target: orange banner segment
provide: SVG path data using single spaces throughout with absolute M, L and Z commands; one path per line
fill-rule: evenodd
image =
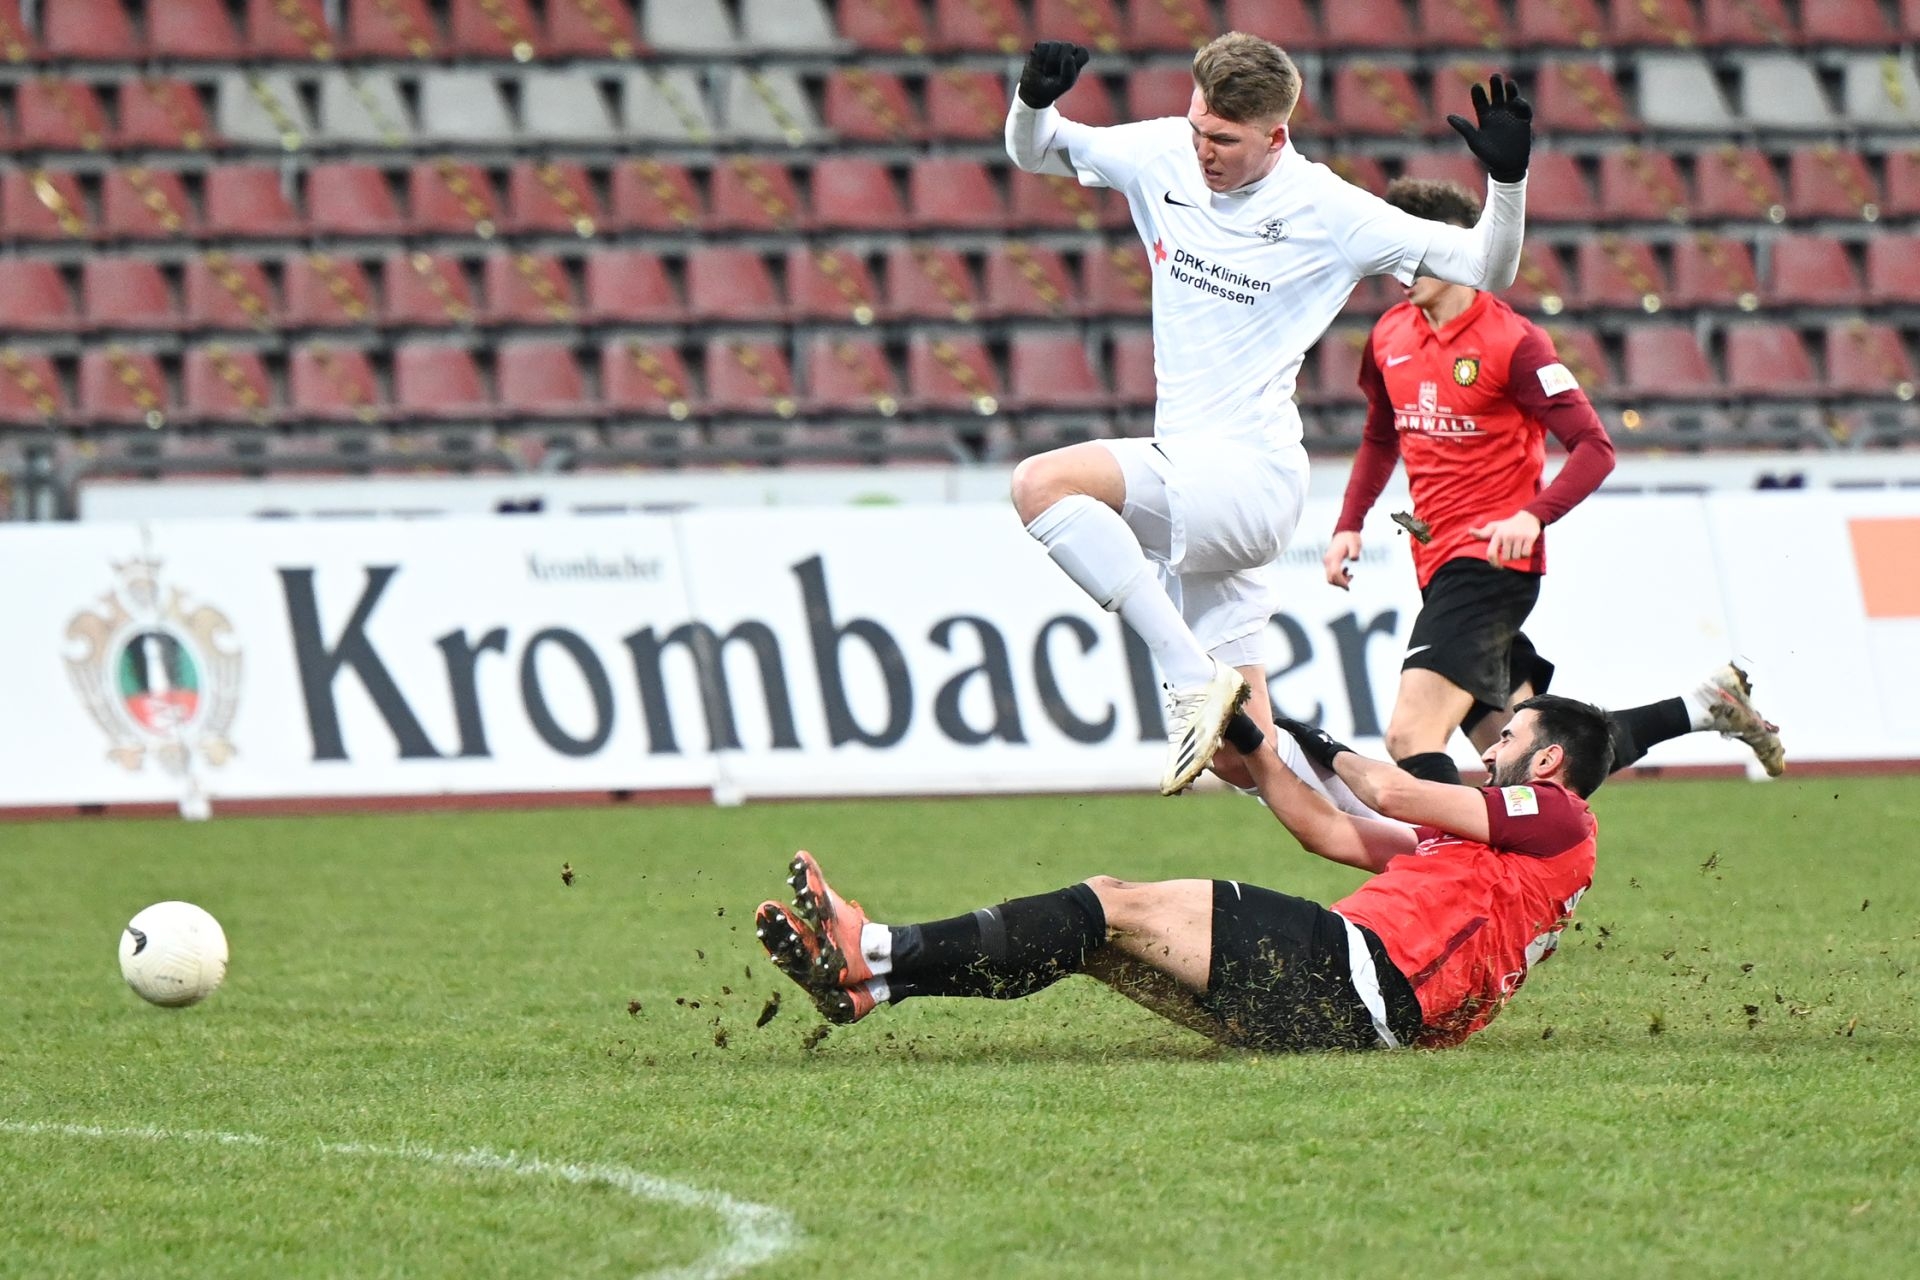
M 1920 518 L 1860 518 L 1848 522 L 1866 613 L 1869 618 L 1920 618 Z

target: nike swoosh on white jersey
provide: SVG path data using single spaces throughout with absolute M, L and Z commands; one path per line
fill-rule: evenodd
M 1411 359 L 1412 354 L 1404 354 L 1390 357 L 1384 361 L 1384 366 L 1389 368 L 1394 367 Z

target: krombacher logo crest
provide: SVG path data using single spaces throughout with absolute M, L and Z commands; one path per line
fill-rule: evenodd
M 139 558 L 113 565 L 120 581 L 100 598 L 94 610 L 77 613 L 67 625 L 65 663 L 74 690 L 109 741 L 108 757 L 130 772 L 144 768 L 150 756 L 169 774 L 183 774 L 196 754 L 210 766 L 224 765 L 235 753 L 228 734 L 237 706 L 243 658 L 229 621 L 217 608 L 197 602 L 179 587 L 160 588 L 158 560 Z

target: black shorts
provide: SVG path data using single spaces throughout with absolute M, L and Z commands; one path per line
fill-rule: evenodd
M 1366 1049 L 1380 1045 L 1370 1014 L 1353 986 L 1345 921 L 1333 911 L 1308 900 L 1233 881 L 1215 880 L 1213 893 L 1212 942 L 1208 989 L 1198 1003 L 1220 1022 L 1223 1040 L 1249 1048 L 1289 1052 Z M 1402 1044 L 1412 1041 L 1423 1023 L 1414 992 L 1371 930 L 1360 928 L 1380 980 L 1389 1029 Z
M 1422 590 L 1423 605 L 1413 625 L 1402 669 L 1431 669 L 1474 697 L 1476 706 L 1465 723 L 1507 706 L 1510 694 L 1523 684 L 1530 684 L 1535 693 L 1547 691 L 1554 665 L 1542 658 L 1520 629 L 1539 598 L 1540 578 L 1537 574 L 1497 568 L 1479 558 L 1456 558 L 1443 565 Z

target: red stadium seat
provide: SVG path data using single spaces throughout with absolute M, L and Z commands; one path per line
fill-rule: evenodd
M 930 75 L 926 83 L 928 130 L 935 138 L 956 140 L 997 141 L 1002 138 L 1009 102 L 1005 84 L 1000 77 L 988 72 L 954 68 L 946 68 Z
M 1011 195 L 1009 220 L 1012 226 L 1023 228 L 1091 231 L 1103 227 L 1131 226 L 1129 213 L 1123 197 L 1107 189 L 1083 187 L 1073 178 L 1050 175 L 1038 175 L 1013 169 L 1008 176 Z
M 1869 239 L 1866 246 L 1866 272 L 1867 302 L 1872 305 L 1920 305 L 1920 234 L 1879 234 Z
M 1543 222 L 1586 222 L 1592 219 L 1595 199 L 1593 191 L 1576 157 L 1566 152 L 1551 150 L 1535 150 L 1529 167 L 1527 196 L 1528 216 Z M 1485 191 L 1484 178 L 1475 191 Z
M 985 167 L 977 161 L 945 157 L 917 158 L 908 175 L 908 206 L 913 226 L 993 231 L 1007 226 L 1007 215 L 1001 197 Z
M 1091 75 L 1082 75 L 1073 87 L 1056 104 L 1061 112 L 1069 119 L 1092 126 L 1106 126 L 1124 122 L 1119 111 L 1102 78 Z
M 789 169 L 782 163 L 735 155 L 715 165 L 711 175 L 711 225 L 721 229 L 766 232 L 787 232 L 805 224 L 805 209 Z
M 200 422 L 266 425 L 274 417 L 276 407 L 272 383 L 259 352 L 230 348 L 221 342 L 188 349 L 184 363 L 184 396 L 183 419 Z
M 1602 0 L 1517 0 L 1514 43 L 1528 48 L 1597 48 L 1605 41 L 1607 28 L 1602 11 Z
M 1113 0 L 1032 0 L 1032 29 L 1046 38 L 1070 41 L 1088 47 L 1096 55 L 1117 53 L 1123 46 L 1123 21 L 1119 8 Z M 1157 8 L 1159 0 L 1148 0 Z
M 1561 361 L 1590 395 L 1604 391 L 1612 384 L 1613 380 L 1603 348 L 1597 335 L 1589 329 L 1553 321 L 1543 325 Z
M 216 140 L 204 106 L 190 83 L 179 79 L 131 78 L 121 83 L 117 124 L 113 134 L 114 146 L 127 149 L 158 150 L 203 150 Z
M 1111 398 L 1093 370 L 1085 341 L 1076 334 L 1041 333 L 1015 334 L 1009 342 L 1008 407 L 1017 410 L 1091 410 L 1106 407 Z
M 1715 398 L 1725 393 L 1691 325 L 1659 323 L 1628 326 L 1624 334 L 1623 367 L 1625 390 L 1633 395 L 1660 398 Z
M 1709 46 L 1746 46 L 1787 45 L 1798 42 L 1793 21 L 1781 0 L 1703 0 L 1702 42 Z M 1817 8 L 1830 0 L 1816 0 L 1810 7 Z
M 704 362 L 707 397 L 711 408 L 717 412 L 793 417 L 798 408 L 790 365 L 784 346 L 766 341 L 723 338 L 708 343 Z
M 0 0 L 0 57 L 15 64 L 23 64 L 34 61 L 39 55 L 33 34 L 22 20 L 19 0 Z
M 236 258 L 219 249 L 187 262 L 185 274 L 185 323 L 192 329 L 265 329 L 277 327 L 281 318 L 275 293 L 261 262 L 250 258 Z
M 548 0 L 546 7 L 546 26 L 542 46 L 548 57 L 629 58 L 640 50 L 643 42 L 638 32 L 631 5 L 613 0 Z
M 888 250 L 886 264 L 888 313 L 896 317 L 914 319 L 950 319 L 965 322 L 972 320 L 979 310 L 978 292 L 964 259 L 952 249 L 933 245 L 900 243 Z
M 859 323 L 871 323 L 881 311 L 880 295 L 866 262 L 851 250 L 794 246 L 787 254 L 787 277 L 789 301 L 796 320 L 854 320 Z
M 836 27 L 841 36 L 862 49 L 879 52 L 920 54 L 928 48 L 932 38 L 922 6 L 917 0 L 837 0 Z
M 24 240 L 86 239 L 95 233 L 94 219 L 77 177 L 72 173 L 29 169 L 9 165 L 0 167 L 0 211 L 4 211 L 6 238 Z
M 105 146 L 109 123 L 95 88 L 85 82 L 48 76 L 19 82 L 15 90 L 15 131 L 18 148 L 31 151 L 97 151 Z
M 410 225 L 399 206 L 385 172 L 375 165 L 351 162 L 314 164 L 307 173 L 306 204 L 316 234 L 332 237 L 398 236 L 406 232 Z
M 823 117 L 826 127 L 845 141 L 868 142 L 905 142 L 924 138 L 926 130 L 901 78 L 893 73 L 848 66 L 829 73 L 825 87 Z
M 1127 328 L 1114 332 L 1110 360 L 1112 375 L 1112 393 L 1116 403 L 1137 408 L 1151 408 L 1155 403 L 1157 391 L 1153 363 L 1153 344 L 1151 330 L 1146 328 Z
M 1778 176 L 1764 154 L 1756 149 L 1726 145 L 1698 153 L 1696 158 L 1694 214 L 1699 218 L 1778 222 L 1785 218 L 1785 197 Z
M 1641 46 L 1692 48 L 1700 43 L 1700 26 L 1693 0 L 1610 0 L 1610 44 Z
M 1881 212 L 1885 218 L 1905 218 L 1920 217 L 1920 147 L 1890 152 L 1886 155 L 1884 197 Z
M 1671 153 L 1635 146 L 1603 153 L 1599 162 L 1599 217 L 1609 221 L 1686 221 L 1691 200 L 1684 177 Z
M 1529 237 L 1523 244 L 1521 257 L 1515 282 L 1500 295 L 1509 305 L 1520 311 L 1557 315 L 1565 308 L 1571 285 L 1564 266 L 1550 243 Z
M 69 332 L 80 327 L 81 314 L 59 266 L 52 262 L 33 258 L 8 256 L 0 258 L 0 332 Z
M 686 308 L 658 255 L 645 249 L 602 249 L 588 256 L 585 267 L 585 302 L 583 318 L 590 323 L 677 323 L 685 318 Z
M 200 224 L 200 215 L 188 197 L 181 173 L 135 166 L 107 171 L 102 186 L 102 233 L 111 238 L 129 240 L 162 240 L 196 233 Z
M 306 222 L 289 196 L 282 173 L 273 166 L 227 165 L 207 170 L 204 188 L 207 233 L 217 237 L 254 238 L 293 238 L 306 234 Z
M 1154 65 L 1135 67 L 1127 73 L 1126 96 L 1129 114 L 1136 120 L 1186 116 L 1196 87 L 1189 68 Z
M 580 358 L 570 342 L 562 340 L 532 339 L 502 342 L 496 353 L 496 371 L 500 407 L 507 412 L 534 417 L 580 417 L 597 415 L 601 405 L 590 397 Z
M 1472 155 L 1464 150 L 1445 149 L 1416 151 L 1407 156 L 1402 176 L 1421 180 L 1449 182 L 1463 187 L 1478 200 L 1484 200 L 1487 181 L 1484 169 Z M 1529 188 L 1528 213 L 1534 215 L 1531 184 Z
M 42 47 L 50 58 L 92 61 L 136 62 L 145 55 L 128 12 L 120 0 L 53 0 L 40 5 Z
M 359 261 L 323 253 L 293 254 L 285 263 L 283 282 L 287 325 L 298 328 L 353 327 L 372 323 L 376 317 L 375 297 L 364 266 Z
M 1205 46 L 1216 34 L 1210 5 L 1204 0 L 1130 0 L 1125 17 L 1123 43 L 1130 50 L 1141 52 L 1156 51 L 1188 52 Z M 1270 36 L 1285 47 L 1294 47 L 1294 42 L 1283 32 Z
M 1886 47 L 1897 43 L 1902 39 L 1889 22 L 1877 0 L 1815 0 L 1801 5 L 1801 35 L 1808 44 L 1865 47 Z M 1920 18 L 1920 7 L 1916 7 L 1915 18 Z M 1920 27 L 1908 26 L 1909 34 Z
M 680 165 L 644 158 L 617 165 L 612 174 L 610 222 L 618 229 L 650 231 L 683 231 L 699 225 L 705 215 L 700 196 L 687 169 Z
M 1341 49 L 1393 50 L 1411 50 L 1421 47 L 1422 43 L 1401 0 L 1340 0 L 1322 6 L 1323 38 L 1328 46 Z
M 579 311 L 577 292 L 565 266 L 555 256 L 524 251 L 496 251 L 486 259 L 484 270 L 485 319 L 494 325 L 549 325 L 574 323 Z
M 815 414 L 877 414 L 891 417 L 898 411 L 903 394 L 898 379 L 879 342 L 869 338 L 850 338 L 821 333 L 810 338 L 805 353 L 805 411 Z
M 1647 243 L 1607 233 L 1592 239 L 1583 240 L 1578 247 L 1578 270 L 1579 288 L 1575 296 L 1579 305 L 1655 312 L 1659 310 L 1668 291 L 1663 272 Z
M 986 52 L 1012 54 L 1024 52 L 1034 39 L 1020 9 L 1010 0 L 934 0 L 934 41 L 938 49 L 951 52 Z
M 104 425 L 162 427 L 174 407 L 166 379 L 154 354 L 114 345 L 83 350 L 80 363 L 78 416 L 84 421 Z
M 992 248 L 986 256 L 982 314 L 990 318 L 1025 317 L 1063 318 L 1082 311 L 1079 290 L 1058 250 L 1011 239 Z
M 1914 396 L 1915 372 L 1899 330 L 1888 324 L 1870 324 L 1856 319 L 1828 327 L 1825 337 L 1827 387 L 1841 393 L 1912 400 Z
M 290 359 L 288 381 L 291 416 L 302 420 L 374 422 L 385 416 L 386 408 L 368 354 L 363 350 L 326 343 L 314 343 L 295 348 Z
M 441 32 L 425 0 L 347 0 L 347 52 L 350 56 L 372 59 L 428 59 L 443 55 L 447 52 Z
M 387 258 L 384 267 L 385 317 L 390 325 L 436 327 L 473 324 L 479 311 L 469 273 L 459 258 L 416 251 L 394 253 Z
M 1416 137 L 1434 133 L 1436 119 L 1405 70 L 1360 59 L 1341 63 L 1334 71 L 1331 98 L 1332 116 L 1339 130 L 1354 133 Z
M 508 183 L 508 226 L 517 233 L 573 234 L 585 238 L 593 236 L 608 220 L 584 166 L 568 161 L 522 161 L 510 171 Z
M 1496 0 L 1417 0 L 1421 45 L 1430 48 L 1463 49 L 1468 48 L 1499 49 L 1509 42 L 1512 27 Z
M 970 334 L 915 333 L 908 350 L 908 406 L 920 410 L 990 414 L 996 412 L 1003 392 L 998 372 L 982 340 Z
M 1703 233 L 1674 243 L 1671 305 L 1683 308 L 1710 306 L 1735 306 L 1752 311 L 1758 304 L 1758 286 L 1750 247 L 1746 242 L 1721 238 Z
M 524 63 L 532 60 L 538 51 L 540 31 L 527 0 L 452 0 L 449 24 L 449 51 L 457 58 L 482 59 L 510 59 Z
M 1599 62 L 1556 59 L 1542 63 L 1536 74 L 1534 104 L 1539 119 L 1549 123 L 1555 133 L 1586 133 L 1615 134 L 1638 127 L 1613 75 Z
M 1844 150 L 1827 143 L 1795 151 L 1790 155 L 1787 203 L 1788 216 L 1797 219 L 1877 219 L 1880 212 L 1880 194 L 1862 155 L 1858 151 Z
M 179 60 L 236 61 L 246 56 L 248 51 L 241 40 L 224 0 L 164 0 L 146 7 L 146 37 L 148 54 L 154 57 Z
M 669 346 L 626 338 L 610 340 L 601 351 L 601 388 L 606 407 L 611 413 L 683 420 L 700 408 L 699 399 L 680 352 Z
M 1762 295 L 1768 305 L 1857 306 L 1865 300 L 1863 286 L 1842 242 L 1819 235 L 1788 235 L 1772 241 L 1768 253 L 1769 265 Z
M 907 212 L 895 182 L 882 162 L 862 157 L 828 155 L 814 165 L 811 202 L 815 224 L 825 229 L 880 231 L 896 230 L 906 225 Z
M 1377 194 L 1384 194 L 1388 184 L 1386 173 L 1380 161 L 1370 156 L 1348 153 L 1329 157 L 1325 162 L 1331 170 L 1350 184 Z M 1480 192 L 1485 190 L 1483 181 L 1475 189 Z
M 10 347 L 0 347 L 0 425 L 20 427 L 52 426 L 65 417 L 68 411 L 65 394 L 51 357 L 45 354 L 20 351 Z
M 1801 397 L 1818 393 L 1820 387 L 1804 342 L 1796 330 L 1779 324 L 1742 324 L 1730 326 L 1725 333 L 1725 358 L 1727 385 L 1735 395 L 1769 397 Z
M 332 58 L 339 49 L 337 34 L 328 24 L 323 0 L 247 0 L 246 33 L 248 46 L 253 57 L 281 61 L 290 61 L 306 58 L 321 60 Z
M 402 415 L 425 418 L 466 418 L 491 415 L 493 403 L 472 352 L 464 346 L 435 343 L 401 343 L 393 351 L 395 406 Z
M 1151 268 L 1145 252 L 1137 241 L 1127 240 L 1100 246 L 1089 246 L 1085 257 L 1086 293 L 1088 310 L 1095 316 L 1141 316 L 1149 314 L 1152 288 Z
M 685 272 L 689 311 L 700 320 L 777 321 L 785 318 L 788 310 L 765 257 L 757 249 L 701 246 L 689 251 Z
M 411 231 L 444 233 L 449 235 L 490 237 L 500 225 L 502 212 L 497 195 L 485 171 L 475 164 L 460 162 L 445 156 L 413 165 L 408 176 L 409 225 Z
M 1289 50 L 1307 50 L 1323 48 L 1327 43 L 1326 36 L 1315 16 L 1312 7 L 1303 0 L 1225 0 L 1225 29 L 1252 33 L 1274 41 Z

